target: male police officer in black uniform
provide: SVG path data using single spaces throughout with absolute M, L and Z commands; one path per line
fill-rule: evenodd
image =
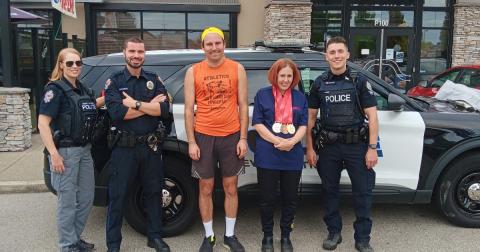
M 369 244 L 372 222 L 370 216 L 370 212 L 372 200 L 372 192 L 375 182 L 375 173 L 373 169 L 378 159 L 376 150 L 378 133 L 378 124 L 375 97 L 370 85 L 360 73 L 355 79 L 346 64 L 349 54 L 346 40 L 341 37 L 334 37 L 327 42 L 325 59 L 329 62 L 330 69 L 316 79 L 309 96 L 309 117 L 307 135 L 307 157 L 309 164 L 315 165 L 321 178 L 325 204 L 325 214 L 324 218 L 329 234 L 323 243 L 323 249 L 334 250 L 342 240 L 341 234 L 342 222 L 339 212 L 339 183 L 342 169 L 346 169 L 351 180 L 356 218 L 354 223 L 355 235 L 355 248 L 360 251 L 374 251 Z M 315 125 L 320 132 L 312 139 L 312 129 Z M 320 107 L 320 126 L 316 125 L 316 119 Z M 317 161 L 314 145 L 318 146 L 317 151 L 319 156 Z M 368 128 L 364 123 L 368 118 Z
M 139 38 L 133 37 L 125 41 L 123 53 L 127 64 L 124 70 L 113 73 L 106 84 L 106 105 L 113 124 L 109 137 L 109 143 L 113 148 L 110 163 L 110 176 L 108 184 L 109 202 L 106 229 L 106 236 L 108 251 L 119 251 L 122 238 L 121 233 L 122 220 L 125 203 L 125 199 L 138 171 L 143 184 L 144 204 L 147 213 L 148 227 L 147 233 L 148 239 L 147 245 L 157 251 L 170 251 L 169 246 L 162 240 L 161 227 L 163 172 L 160 141 L 162 136 L 158 132 L 160 119 L 168 116 L 169 107 L 166 90 L 161 80 L 155 73 L 146 71 L 141 68 L 144 62 L 145 48 L 143 41 Z

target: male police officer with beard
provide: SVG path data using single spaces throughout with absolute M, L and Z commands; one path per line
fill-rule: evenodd
M 323 248 L 327 250 L 334 250 L 341 241 L 342 220 L 339 211 L 339 185 L 341 172 L 345 167 L 351 179 L 356 219 L 354 223 L 355 235 L 355 248 L 360 251 L 374 251 L 369 243 L 372 224 L 370 213 L 372 198 L 372 192 L 375 182 L 375 173 L 373 169 L 378 160 L 377 151 L 378 124 L 375 97 L 370 85 L 364 76 L 359 73 L 357 77 L 352 76 L 350 69 L 346 64 L 349 54 L 346 40 L 341 37 L 333 37 L 327 43 L 325 56 L 331 69 L 316 79 L 309 96 L 309 114 L 307 136 L 307 158 L 310 165 L 315 165 L 322 181 L 322 189 L 325 202 L 325 214 L 324 219 L 329 233 L 323 244 Z M 320 121 L 316 122 L 318 110 L 320 108 Z M 312 137 L 312 130 L 315 126 L 316 134 Z M 364 123 L 367 118 L 368 126 Z M 315 151 L 318 153 L 318 163 L 317 158 Z M 314 151 L 314 145 L 318 147 Z
M 109 145 L 113 148 L 109 165 L 110 173 L 108 184 L 109 202 L 106 229 L 106 236 L 108 251 L 119 251 L 122 238 L 121 229 L 126 196 L 138 173 L 143 186 L 144 203 L 148 224 L 147 228 L 148 246 L 158 251 L 170 251 L 169 246 L 162 240 L 161 225 L 163 174 L 162 159 L 160 145 L 163 135 L 159 126 L 160 119 L 168 116 L 169 106 L 166 90 L 161 80 L 155 73 L 142 70 L 145 54 L 145 48 L 144 43 L 141 39 L 134 37 L 125 41 L 123 51 L 127 65 L 123 70 L 113 73 L 106 84 L 106 104 L 113 125 L 109 133 Z

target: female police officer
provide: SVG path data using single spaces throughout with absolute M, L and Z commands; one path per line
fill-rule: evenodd
M 327 42 L 325 55 L 330 67 L 328 71 L 316 79 L 309 96 L 309 114 L 307 136 L 307 158 L 309 163 L 316 166 L 322 181 L 322 190 L 324 194 L 325 206 L 325 214 L 324 218 L 329 234 L 322 247 L 328 250 L 334 250 L 342 240 L 341 236 L 342 222 L 339 212 L 339 185 L 341 172 L 345 167 L 351 179 L 356 219 L 354 223 L 355 235 L 355 248 L 362 252 L 373 251 L 369 243 L 372 224 L 370 216 L 370 211 L 372 200 L 372 192 L 375 182 L 375 173 L 373 169 L 378 159 L 376 150 L 378 133 L 378 126 L 376 104 L 376 100 L 370 85 L 361 74 L 354 78 L 346 64 L 349 54 L 346 40 L 341 37 L 334 37 Z M 318 150 L 319 158 L 317 164 L 310 131 L 314 127 L 319 107 L 322 131 L 319 135 L 323 137 L 321 142 L 322 148 Z M 368 121 L 368 129 L 365 125 L 365 116 Z
M 57 216 L 57 226 L 59 238 L 59 246 L 61 251 L 89 251 L 95 248 L 93 244 L 85 242 L 80 236 L 83 231 L 92 206 L 94 195 L 94 166 L 90 151 L 90 143 L 97 112 L 95 108 L 103 106 L 104 98 L 95 99 L 92 91 L 84 86 L 77 78 L 80 74 L 82 63 L 79 52 L 72 48 L 65 48 L 59 53 L 55 67 L 51 75 L 50 81 L 45 88 L 45 92 L 40 104 L 40 109 L 38 121 L 38 126 L 42 140 L 49 154 L 52 185 L 57 192 L 58 197 Z

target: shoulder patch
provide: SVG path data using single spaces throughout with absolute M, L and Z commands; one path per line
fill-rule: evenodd
M 53 90 L 48 90 L 45 94 L 43 99 L 44 103 L 48 103 L 53 99 L 54 95 L 54 94 Z
M 104 90 L 108 89 L 109 86 L 111 82 L 111 79 L 107 79 L 106 83 L 105 84 Z

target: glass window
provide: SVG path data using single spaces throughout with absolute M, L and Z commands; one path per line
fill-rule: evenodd
M 319 6 L 321 6 L 330 5 L 330 6 L 334 5 L 338 6 L 342 6 L 342 2 L 338 0 L 312 0 L 313 4 L 314 7 Z
M 437 29 L 439 30 L 429 29 L 424 29 L 422 30 L 421 53 L 421 57 L 432 58 L 446 58 L 447 54 L 447 46 L 448 30 L 443 30 Z
M 470 69 L 464 69 L 463 73 L 462 74 L 457 81 L 457 82 L 468 86 L 474 88 L 478 88 L 480 85 L 480 70 Z
M 97 33 L 97 46 L 98 54 L 105 54 L 115 52 L 121 52 L 123 49 L 123 44 L 124 40 L 133 36 L 141 37 L 141 30 L 132 31 L 110 30 L 99 30 Z
M 443 72 L 446 69 L 447 63 L 445 58 L 421 58 L 420 61 L 420 73 L 422 76 L 421 80 L 426 80 L 434 76 L 439 73 Z
M 146 29 L 185 29 L 185 13 L 170 13 L 150 12 L 143 12 L 143 28 Z
M 138 12 L 97 12 L 97 28 L 105 28 L 128 29 L 139 29 L 141 24 L 140 13 Z
M 159 12 L 148 11 L 140 12 L 109 12 L 101 11 L 96 13 L 97 41 L 97 53 L 102 54 L 122 51 L 122 44 L 124 39 L 134 35 L 142 38 L 145 42 L 147 50 L 172 49 L 194 48 L 197 49 L 201 48 L 200 34 L 203 29 L 208 26 L 216 26 L 223 30 L 227 47 L 231 47 L 230 20 L 230 14 L 226 13 L 181 13 Z M 187 15 L 188 21 L 188 28 L 186 23 L 185 15 Z
M 445 12 L 423 11 L 423 27 L 431 27 L 448 28 L 449 24 L 449 20 L 448 16 L 446 12 Z
M 246 74 L 247 72 L 248 86 L 248 99 L 249 99 L 248 103 L 253 105 L 255 96 L 258 90 L 269 85 L 270 85 L 267 78 L 268 74 L 267 73 L 268 70 L 248 70 L 247 68 Z
M 185 37 L 186 36 L 185 31 L 147 31 L 143 30 L 143 38 L 147 50 L 173 49 L 186 48 L 186 44 Z
M 352 15 L 350 23 L 351 27 L 413 27 L 414 19 L 414 11 L 401 11 L 393 10 L 391 11 L 352 11 Z
M 199 13 L 189 13 L 188 16 L 188 29 L 195 30 L 202 30 L 206 28 L 206 27 L 213 26 L 217 27 L 223 30 L 229 30 L 230 25 L 229 22 L 229 14 L 225 14 Z
M 424 6 L 429 7 L 446 7 L 447 5 L 448 0 L 425 0 Z
M 312 19 L 311 23 L 312 27 L 312 35 L 311 39 L 312 43 L 317 43 L 320 48 L 324 48 L 326 42 L 330 37 L 335 36 L 340 36 L 341 34 L 342 12 L 339 10 L 328 10 L 324 11 L 312 11 Z
M 352 1 L 354 6 L 360 6 L 364 5 L 375 6 L 414 6 L 416 0 L 398 0 L 394 1 L 388 0 L 354 0 Z
M 49 10 L 29 9 L 21 9 L 23 10 L 41 17 L 45 19 L 45 22 L 25 23 L 21 23 L 17 24 L 17 27 L 26 28 L 52 28 L 53 26 L 53 11 L 55 10 Z
M 193 49 L 200 49 L 201 47 L 201 33 L 203 32 L 197 31 L 189 31 L 188 34 L 188 47 L 186 48 Z M 226 46 L 228 49 L 231 45 L 230 44 L 230 32 L 226 31 L 224 31 Z
M 462 69 L 457 69 L 452 71 L 451 71 L 440 76 L 432 80 L 431 87 L 440 87 L 448 80 L 455 82 L 456 79 L 461 70 Z

